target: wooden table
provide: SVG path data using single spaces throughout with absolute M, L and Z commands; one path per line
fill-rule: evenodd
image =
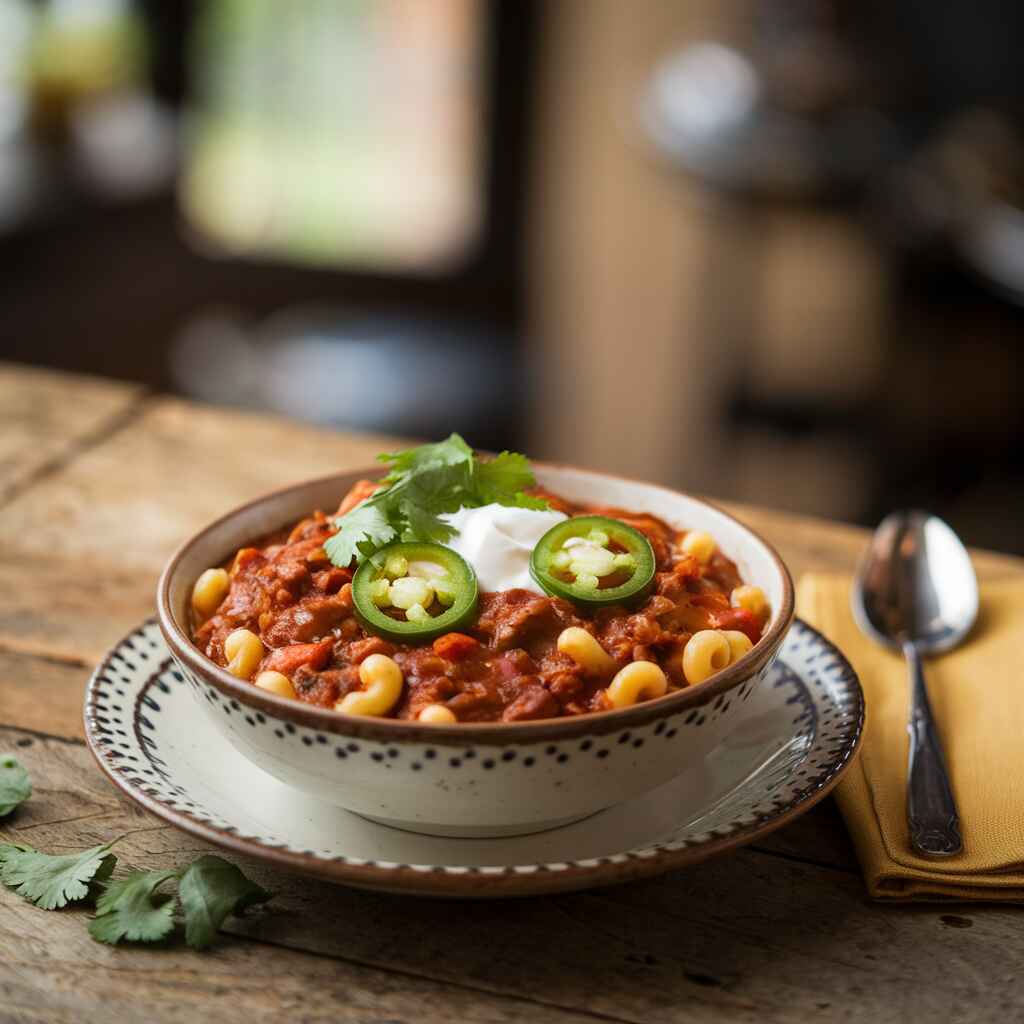
M 0 1021 L 389 1021 L 472 1022 L 916 1020 L 1014 1020 L 1024 1013 L 1019 967 L 1024 951 L 1024 918 L 1014 908 L 883 908 L 867 902 L 849 840 L 829 800 L 794 824 L 745 849 L 684 872 L 610 889 L 493 904 L 414 899 L 356 891 L 243 863 L 246 872 L 277 894 L 266 910 L 230 924 L 212 952 L 103 946 L 88 938 L 82 910 L 44 913 L 7 891 L 0 892 Z M 36 793 L 0 830 L 0 840 L 27 842 L 51 852 L 126 837 L 117 847 L 122 866 L 149 869 L 183 864 L 208 847 L 128 804 L 102 777 L 83 744 L 80 711 L 83 684 L 105 649 L 152 611 L 155 579 L 168 551 L 197 526 L 260 491 L 311 475 L 364 465 L 391 440 L 326 433 L 274 419 L 200 407 L 113 383 L 0 366 L 0 751 L 12 749 L 32 773 Z M 860 530 L 745 507 L 739 513 L 773 540 L 796 574 L 813 567 L 851 568 L 865 538 Z M 1020 562 L 980 553 L 976 564 L 984 577 L 1020 572 Z

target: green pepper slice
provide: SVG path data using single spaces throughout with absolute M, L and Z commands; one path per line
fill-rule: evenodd
M 394 642 L 415 644 L 429 641 L 445 633 L 460 629 L 475 617 L 478 605 L 478 587 L 475 573 L 469 564 L 453 550 L 438 544 L 425 542 L 398 542 L 383 547 L 357 569 L 352 582 L 353 601 L 357 618 L 367 630 Z
M 627 605 L 638 601 L 649 592 L 655 576 L 655 556 L 650 543 L 643 533 L 623 522 L 603 516 L 588 515 L 571 518 L 556 525 L 541 538 L 532 552 L 530 567 L 533 578 L 550 595 L 560 597 L 584 608 L 596 608 L 617 604 Z

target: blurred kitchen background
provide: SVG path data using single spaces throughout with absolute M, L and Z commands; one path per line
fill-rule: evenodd
M 1017 0 L 204 0 L 0 0 L 0 358 L 132 380 L 198 399 L 301 417 L 324 425 L 436 437 L 457 428 L 479 447 L 509 447 L 748 502 L 871 524 L 895 505 L 921 504 L 945 515 L 971 542 L 1024 554 L 1024 4 Z

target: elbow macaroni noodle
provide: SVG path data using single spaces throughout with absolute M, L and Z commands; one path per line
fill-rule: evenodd
M 259 674 L 255 680 L 255 685 L 264 690 L 286 698 L 295 699 L 296 693 L 292 682 L 282 673 L 275 671 L 264 671 Z
M 265 653 L 264 645 L 258 636 L 250 630 L 242 628 L 232 632 L 224 641 L 224 654 L 228 661 L 227 670 L 236 676 L 243 679 L 251 679 Z
M 650 699 L 661 696 L 667 691 L 668 682 L 663 670 L 655 663 L 648 661 L 634 661 L 620 670 L 609 685 L 606 692 L 609 701 L 614 708 L 623 708 L 631 706 L 642 700 Z
M 609 674 L 615 669 L 615 663 L 592 634 L 580 627 L 568 627 L 558 637 L 557 646 L 559 651 L 570 657 L 589 674 L 594 675 Z
M 205 619 L 211 617 L 228 593 L 230 582 L 227 571 L 221 568 L 211 568 L 204 571 L 199 577 L 194 585 L 192 596 L 192 602 L 194 610 Z
M 711 535 L 702 531 L 692 531 L 687 533 L 682 542 L 681 548 L 684 553 L 692 556 L 702 565 L 706 565 L 717 550 L 717 544 Z
M 753 645 L 748 636 L 743 632 L 734 630 L 722 631 L 729 645 L 730 653 L 729 665 L 731 664 L 751 650 Z
M 683 656 L 683 671 L 687 681 L 690 685 L 703 682 L 727 666 L 731 659 L 731 649 L 727 638 L 719 630 L 701 630 L 693 635 L 685 646 Z
M 705 681 L 740 658 L 752 649 L 753 644 L 747 635 L 739 631 L 701 630 L 692 636 L 684 648 L 682 660 L 683 673 L 688 683 L 694 685 Z
M 768 604 L 766 596 L 760 587 L 752 585 L 742 585 L 733 590 L 730 598 L 732 606 L 744 609 L 759 618 L 766 617 L 768 610 Z
M 457 718 L 453 712 L 443 704 L 434 703 L 423 708 L 418 715 L 418 721 L 431 724 L 453 724 L 457 722 Z
M 371 654 L 360 664 L 359 675 L 363 689 L 347 694 L 342 700 L 335 704 L 335 710 L 348 714 L 378 717 L 385 716 L 400 699 L 404 682 L 403 674 L 397 663 L 387 655 L 379 654 Z

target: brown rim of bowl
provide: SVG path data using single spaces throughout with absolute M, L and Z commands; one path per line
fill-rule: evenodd
M 856 757 L 863 740 L 865 716 L 864 696 L 857 674 L 843 653 L 814 627 L 801 620 L 801 626 L 819 638 L 835 654 L 845 676 L 853 682 L 857 696 L 851 742 L 806 783 L 806 788 L 788 803 L 727 834 L 675 849 L 656 848 L 651 857 L 629 852 L 625 860 L 593 859 L 593 863 L 570 861 L 566 867 L 555 872 L 544 864 L 528 865 L 537 869 L 524 874 L 516 869 L 524 865 L 505 865 L 497 872 L 479 870 L 451 871 L 443 865 L 420 871 L 404 863 L 386 867 L 375 861 L 357 863 L 274 847 L 202 821 L 150 794 L 141 782 L 117 771 L 96 745 L 93 734 L 97 682 L 110 663 L 111 652 L 100 662 L 87 685 L 83 711 L 86 745 L 100 769 L 125 796 L 173 826 L 238 855 L 354 887 L 416 895 L 486 898 L 499 897 L 523 897 L 604 886 L 658 875 L 667 871 L 692 866 L 713 856 L 758 840 L 810 810 L 834 789 Z
M 283 494 L 334 480 L 354 482 L 380 472 L 380 466 L 329 474 L 268 492 L 219 517 L 181 544 L 166 564 L 157 587 L 158 624 L 172 654 L 202 679 L 226 695 L 271 716 L 322 732 L 385 741 L 433 742 L 450 746 L 518 744 L 604 734 L 654 721 L 669 714 L 705 704 L 757 673 L 776 653 L 794 618 L 794 591 L 791 575 L 775 549 L 758 533 L 709 501 L 660 485 L 571 466 L 534 461 L 536 467 L 553 470 L 573 470 L 641 486 L 651 487 L 703 504 L 721 514 L 765 547 L 780 575 L 784 591 L 780 612 L 766 633 L 746 656 L 704 682 L 628 708 L 538 721 L 477 724 L 425 725 L 409 720 L 352 716 L 263 692 L 247 681 L 240 680 L 205 656 L 177 622 L 170 608 L 170 583 L 182 558 L 200 538 L 246 510 Z

